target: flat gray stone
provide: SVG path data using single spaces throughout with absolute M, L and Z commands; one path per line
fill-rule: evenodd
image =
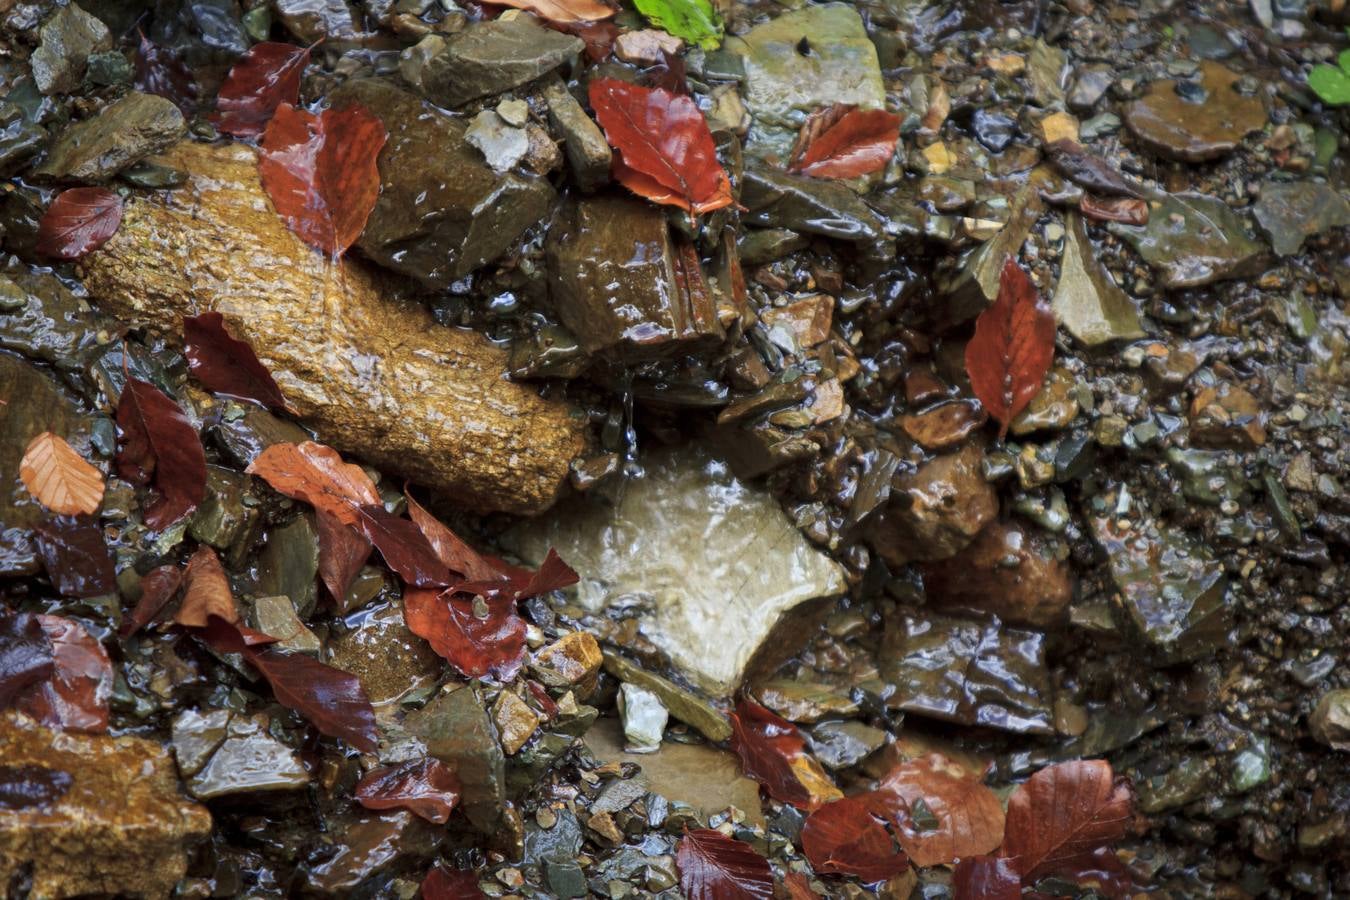
M 180 110 L 169 100 L 160 96 L 132 91 L 91 118 L 70 126 L 58 137 L 37 174 L 53 178 L 92 182 L 105 181 L 127 167 L 170 146 L 186 135 L 186 122 Z
M 504 18 L 474 23 L 446 39 L 444 46 L 420 68 L 420 84 L 426 97 L 439 105 L 453 108 L 482 97 L 498 94 L 537 79 L 582 51 L 584 44 L 580 39 L 542 26 L 531 16 L 519 15 L 509 19 Z
M 1325 184 L 1311 181 L 1285 182 L 1268 181 L 1262 185 L 1259 199 L 1253 210 L 1258 225 L 1270 240 L 1276 253 L 1283 257 L 1298 253 L 1307 237 L 1320 234 L 1332 228 L 1350 226 L 1350 202 L 1343 193 Z
M 30 58 L 33 77 L 39 90 L 44 94 L 67 93 L 77 90 L 83 78 L 88 57 L 94 53 L 110 50 L 113 45 L 112 35 L 104 23 L 73 2 L 56 11 L 43 25 L 40 31 L 40 44 Z
M 1090 347 L 1113 341 L 1133 339 L 1145 336 L 1135 304 L 1115 282 L 1099 261 L 1089 239 L 1082 216 L 1070 211 L 1059 280 L 1055 286 L 1052 304 L 1057 319 L 1075 339 Z
M 1142 227 L 1109 222 L 1108 228 L 1128 243 L 1160 274 L 1162 285 L 1169 289 L 1192 288 L 1224 280 L 1258 275 L 1264 265 L 1266 256 L 1264 245 L 1251 235 L 1244 220 L 1221 199 L 1202 194 L 1176 194 L 1167 197 L 1151 211 L 1149 222 Z

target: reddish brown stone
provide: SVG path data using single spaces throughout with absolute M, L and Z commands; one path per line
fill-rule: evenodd
M 992 522 L 963 550 L 948 559 L 924 564 L 921 568 L 928 600 L 935 606 L 945 609 L 971 609 L 993 614 L 1007 622 L 1042 627 L 1054 625 L 1063 619 L 1073 595 L 1073 580 L 1068 565 L 1055 557 L 1052 546 L 1040 534 L 1011 522 Z

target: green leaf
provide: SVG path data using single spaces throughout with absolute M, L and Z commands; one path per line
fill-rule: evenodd
M 1308 77 L 1308 85 L 1324 102 L 1330 105 L 1350 104 L 1350 74 L 1330 65 L 1318 65 L 1313 68 Z
M 1337 59 L 1337 63 L 1340 69 L 1350 77 L 1350 49 L 1345 49 L 1339 54 Z
M 709 0 L 634 0 L 634 5 L 651 23 L 668 32 L 706 50 L 716 49 L 721 43 L 723 35 L 723 24 Z

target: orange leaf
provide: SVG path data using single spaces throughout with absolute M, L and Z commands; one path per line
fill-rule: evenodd
M 900 118 L 882 109 L 862 110 L 850 105 L 837 104 L 812 114 L 803 125 L 792 153 L 789 170 L 820 178 L 853 178 L 884 168 L 893 155 L 899 136 Z
M 263 451 L 246 469 L 248 473 L 261 477 L 275 490 L 293 499 L 301 500 L 341 521 L 345 525 L 356 527 L 360 516 L 359 506 L 381 503 L 373 482 L 358 465 L 344 463 L 336 451 L 322 444 L 307 441 L 300 444 L 286 442 L 274 444 Z
M 549 21 L 565 24 L 596 21 L 612 17 L 615 13 L 614 9 L 596 0 L 495 0 L 502 5 L 527 10 Z
M 99 508 L 104 494 L 104 475 L 80 456 L 63 438 L 51 432 L 42 432 L 30 441 L 20 462 L 20 478 L 32 496 L 54 513 L 62 515 L 92 514 Z
M 973 391 L 990 415 L 1000 423 L 1000 440 L 1006 435 L 1010 423 L 1040 390 L 1053 358 L 1056 323 L 1050 306 L 1039 294 L 1027 275 L 1009 255 L 1001 273 L 999 293 L 994 303 L 976 319 L 974 335 L 966 347 L 965 360 Z
M 940 753 L 933 754 L 901 763 L 883 778 L 875 795 L 883 805 L 889 800 L 888 813 L 896 824 L 900 842 L 915 864 L 922 867 L 950 863 L 959 858 L 990 853 L 1001 844 L 1004 833 L 1004 813 L 997 796 L 986 786 Z M 914 821 L 913 811 L 921 799 L 938 824 L 936 828 L 921 831 Z
M 692 98 L 659 88 L 650 88 L 610 78 L 593 79 L 589 89 L 590 102 L 611 146 L 618 151 L 614 159 L 613 176 L 635 193 L 659 203 L 705 213 L 732 203 L 729 180 L 716 155 L 716 148 L 703 115 Z
M 209 545 L 202 545 L 189 560 L 183 574 L 184 592 L 183 600 L 174 618 L 175 623 L 190 627 L 205 628 L 209 623 L 211 615 L 231 624 L 239 623 L 240 615 L 226 575 L 215 551 Z
M 1030 882 L 1044 875 L 1072 871 L 1093 865 L 1093 853 L 1123 837 L 1133 813 L 1133 794 L 1127 780 L 1115 778 L 1110 764 L 1102 760 L 1078 760 L 1050 766 L 1034 774 L 1014 791 L 1008 801 L 1006 839 L 1000 855 L 1012 859 L 1024 881 Z
M 733 731 L 730 745 L 740 758 L 744 773 L 764 786 L 771 797 L 802 809 L 814 809 L 822 804 L 843 796 L 815 759 L 805 751 L 805 742 L 796 726 L 751 700 L 741 700 L 730 718 Z
M 107 731 L 114 676 L 111 662 L 101 643 L 76 621 L 59 616 L 39 615 L 38 620 L 50 643 L 53 665 L 49 679 L 33 685 L 15 699 L 15 706 L 44 724 L 62 730 L 97 733 Z

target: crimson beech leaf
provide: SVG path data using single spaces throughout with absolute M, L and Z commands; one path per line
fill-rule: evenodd
M 60 730 L 87 732 L 102 732 L 108 729 L 109 705 L 114 679 L 112 664 L 101 644 L 76 621 L 59 616 L 39 615 L 38 620 L 50 643 L 52 654 L 52 672 L 46 680 L 32 684 L 16 699 L 15 706 L 44 724 Z
M 801 829 L 801 840 L 803 851 L 819 874 L 833 873 L 854 875 L 869 883 L 888 879 L 908 868 L 909 860 L 896 846 L 886 828 L 876 816 L 866 796 L 844 798 L 822 805 L 808 816 Z
M 420 886 L 422 900 L 486 900 L 486 896 L 479 887 L 477 875 L 471 871 L 446 869 L 438 865 L 430 870 Z
M 899 841 L 916 865 L 923 867 L 950 863 L 959 858 L 990 853 L 997 849 L 1004 837 L 1004 811 L 996 795 L 977 779 L 938 752 L 900 763 L 884 777 L 874 795 L 883 805 L 889 818 L 896 824 Z M 909 814 L 921 799 L 937 822 L 937 827 L 919 830 Z
M 696 829 L 685 833 L 677 847 L 676 861 L 682 889 L 687 900 L 765 900 L 772 896 L 774 881 L 768 861 L 753 850 L 749 844 L 727 837 L 713 829 Z
M 420 529 L 443 564 L 450 570 L 470 581 L 496 581 L 506 578 L 500 570 L 418 503 L 405 491 L 410 518 Z
M 484 597 L 486 616 L 481 618 L 475 613 L 475 602 L 473 596 L 423 589 L 408 589 L 404 598 L 404 618 L 410 631 L 428 641 L 433 649 L 465 677 L 480 677 L 489 673 L 504 681 L 512 679 L 523 664 L 526 626 L 516 611 L 515 601 L 507 597 Z
M 17 697 L 23 695 L 31 686 L 47 681 L 55 670 L 52 644 L 37 615 L 29 613 L 11 613 L 0 606 L 0 711 L 9 708 Z
M 1005 437 L 1010 423 L 1040 390 L 1053 358 L 1056 323 L 1050 305 L 1041 297 L 1025 271 L 1008 255 L 1001 273 L 999 293 L 994 303 L 977 317 L 974 334 L 966 347 L 965 361 L 973 392 L 990 415 L 1000 423 L 1000 439 Z
M 358 104 L 338 110 L 326 109 L 316 115 L 288 104 L 280 105 L 264 132 L 260 148 L 259 169 L 262 184 L 288 228 L 305 242 L 335 258 L 342 255 L 360 235 L 378 197 L 381 183 L 376 159 L 388 136 L 380 119 Z
M 613 176 L 633 192 L 661 204 L 674 205 L 700 215 L 732 204 L 729 178 L 717 158 L 715 145 L 703 114 L 691 97 L 658 88 L 650 88 L 610 78 L 600 78 L 590 81 L 589 100 L 612 148 L 618 151 L 614 157 Z
M 358 506 L 356 527 L 366 539 L 379 549 L 387 565 L 409 585 L 420 587 L 444 586 L 450 584 L 449 573 L 421 531 L 412 521 L 398 517 L 386 511 L 382 505 L 376 503 Z
M 954 900 L 1020 900 L 1022 893 L 1020 876 L 1009 860 L 988 856 L 971 856 L 961 859 L 956 866 L 953 875 Z
M 140 579 L 141 595 L 134 609 L 123 622 L 119 635 L 124 638 L 129 636 L 152 621 L 176 594 L 182 582 L 183 572 L 175 565 L 164 565 L 152 570 Z
M 468 581 L 455 585 L 455 591 L 490 596 L 508 596 L 517 601 L 573 585 L 580 579 L 577 573 L 560 558 L 554 549 L 550 548 L 540 568 L 534 572 L 507 564 L 493 557 L 483 557 L 490 563 L 495 566 L 501 574 L 501 579 L 488 581 Z
M 34 529 L 33 536 L 38 553 L 53 584 L 63 597 L 89 597 L 116 593 L 117 589 L 113 561 L 106 544 L 102 528 L 92 519 L 61 516 L 40 522 Z
M 184 319 L 185 350 L 191 372 L 203 386 L 214 393 L 256 402 L 272 410 L 287 410 L 284 396 L 270 373 L 257 358 L 250 345 L 231 336 L 225 328 L 223 316 L 215 311 Z
M 114 235 L 121 223 L 123 211 L 123 202 L 120 196 L 107 188 L 97 187 L 78 187 L 62 191 L 44 213 L 38 224 L 36 246 L 38 253 L 55 259 L 74 260 L 101 246 Z
M 161 96 L 173 102 L 185 116 L 189 117 L 194 113 L 199 89 L 189 69 L 173 51 L 157 45 L 138 30 L 139 41 L 135 62 L 135 85 L 140 91 Z
M 220 131 L 238 137 L 249 138 L 259 136 L 282 103 L 293 104 L 298 100 L 301 77 L 309 61 L 311 48 L 276 42 L 262 42 L 254 45 L 234 63 L 222 84 L 217 100 L 217 111 L 214 121 Z
M 402 808 L 436 824 L 445 824 L 460 797 L 461 785 L 455 773 L 436 758 L 428 757 L 374 769 L 365 775 L 357 784 L 354 791 L 355 798 L 364 807 L 375 810 Z
M 817 761 L 805 751 L 805 742 L 796 726 L 751 700 L 742 699 L 730 717 L 733 731 L 730 745 L 740 758 L 744 774 L 763 785 L 771 797 L 802 809 L 813 809 L 825 802 L 840 798 L 842 794 L 824 772 Z
M 318 538 L 319 557 L 318 562 L 319 574 L 335 603 L 342 609 L 348 591 L 355 578 L 368 559 L 372 548 L 371 542 L 358 532 L 324 510 L 316 508 L 315 513 Z
M 899 137 L 900 117 L 882 109 L 860 109 L 852 105 L 836 104 L 811 114 L 801 128 L 791 156 L 788 170 L 820 178 L 852 178 L 883 169 L 892 157 Z
M 268 648 L 260 650 L 250 648 L 244 655 L 267 679 L 278 702 L 302 715 L 323 734 L 344 740 L 363 752 L 373 752 L 378 746 L 378 732 L 372 705 L 357 676 L 322 663 L 303 654 L 286 652 Z
M 1015 790 L 1008 800 L 1006 836 L 1001 855 L 1012 860 L 1025 882 L 1033 881 L 1041 876 L 1092 867 L 1094 852 L 1123 837 L 1133 813 L 1133 795 L 1127 780 L 1115 778 L 1109 763 L 1101 760 L 1077 760 L 1050 766 L 1037 772 Z
M 118 473 L 136 485 L 152 484 L 159 495 L 145 512 L 145 522 L 152 530 L 160 531 L 192 512 L 204 500 L 206 481 L 205 457 L 198 433 L 175 402 L 154 386 L 129 376 L 120 397 L 116 415 L 117 423 L 122 433 L 122 446 L 115 460 Z

